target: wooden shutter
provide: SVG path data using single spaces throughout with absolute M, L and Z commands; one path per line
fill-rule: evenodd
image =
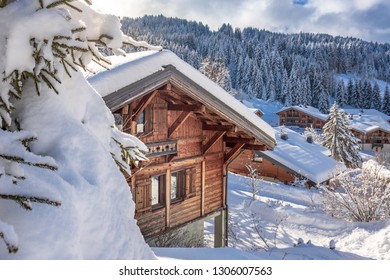
M 135 199 L 136 209 L 136 214 L 140 214 L 146 212 L 148 212 L 152 210 L 151 203 L 151 180 L 152 179 L 148 178 L 147 179 L 143 179 L 139 180 L 136 181 L 135 196 L 134 201 Z

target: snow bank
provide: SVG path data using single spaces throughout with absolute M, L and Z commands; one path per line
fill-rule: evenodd
M 15 107 L 10 118 L 3 117 L 6 121 L 17 120 L 22 130 L 13 133 L 0 130 L 0 153 L 5 156 L 0 159 L 0 193 L 33 195 L 51 199 L 61 204 L 56 206 L 28 201 L 31 211 L 23 210 L 14 200 L 0 199 L 0 231 L 2 235 L 0 241 L 0 259 L 155 259 L 154 255 L 144 240 L 134 218 L 135 206 L 127 183 L 113 158 L 120 152 L 113 143 L 117 137 L 121 142 L 140 150 L 147 149 L 136 137 L 123 135 L 115 128 L 113 116 L 101 98 L 85 79 L 80 72 L 71 71 L 71 78 L 60 68 L 57 74 L 62 83 L 49 79 L 58 91 L 58 95 L 43 82 L 39 84 L 40 97 L 36 93 L 36 88 L 31 79 L 20 81 L 24 92 L 20 100 L 10 99 L 8 94 L 10 87 L 9 81 L 0 78 L 0 91 L 4 102 L 11 104 Z M 83 14 L 66 6 L 58 6 L 48 9 L 40 9 L 39 1 L 21 0 L 14 1 L 4 8 L 0 9 L 0 21 L 2 28 L 0 32 L 0 65 L 6 74 L 14 70 L 39 72 L 44 68 L 57 67 L 60 63 L 52 51 L 51 41 L 54 35 L 66 36 L 72 28 L 82 26 L 86 23 L 101 26 L 83 30 L 74 42 L 83 43 L 102 32 L 106 32 L 116 37 L 106 43 L 115 49 L 123 39 L 118 24 L 119 20 L 114 16 L 99 15 L 80 1 L 73 1 L 72 5 L 84 10 Z M 55 168 L 43 168 L 18 162 L 17 164 L 7 160 L 7 156 L 15 156 L 21 155 L 31 162 L 42 162 Z M 31 60 L 32 46 L 31 38 L 35 38 L 35 43 L 48 46 L 41 49 L 44 63 L 35 62 Z M 29 144 L 30 151 L 21 145 L 20 138 L 32 136 L 37 139 Z M 90 53 L 83 52 L 75 53 L 84 62 L 89 62 Z M 9 254 L 7 248 L 18 246 L 18 251 L 14 254 Z M 48 6 L 53 0 L 41 1 Z M 9 172 L 15 177 L 13 183 Z

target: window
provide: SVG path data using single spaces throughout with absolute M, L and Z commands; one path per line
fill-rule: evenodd
M 153 128 L 153 105 L 151 104 L 146 107 L 145 110 L 141 112 L 138 116 L 136 120 L 136 133 L 139 134 L 143 134 L 152 132 Z
M 152 177 L 152 187 L 151 194 L 152 198 L 151 200 L 152 208 L 155 209 L 163 207 L 165 203 L 165 187 L 166 175 L 159 175 L 161 176 L 156 176 Z
M 171 174 L 171 203 L 174 203 L 182 200 L 183 199 L 186 187 L 186 174 L 185 170 L 180 170 L 182 171 L 175 172 Z
M 173 204 L 196 195 L 196 191 L 195 187 L 194 180 L 195 169 L 183 169 L 185 170 L 175 171 L 171 173 L 171 180 L 170 196 L 171 204 Z M 153 210 L 155 210 L 164 207 L 166 203 L 165 197 L 167 188 L 166 187 L 166 174 L 162 175 L 156 176 L 151 177 L 151 205 Z
M 115 124 L 120 131 L 124 130 L 123 129 L 123 119 L 121 114 L 119 113 L 114 113 L 114 118 Z
M 143 111 L 139 116 L 137 120 L 137 133 L 141 133 L 145 132 L 145 111 Z

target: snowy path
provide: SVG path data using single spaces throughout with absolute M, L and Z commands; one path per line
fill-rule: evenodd
M 264 246 L 264 243 L 258 241 L 258 236 L 253 228 L 256 223 L 270 246 L 280 248 L 292 248 L 297 242 L 298 238 L 302 238 L 306 243 L 309 239 L 316 246 L 328 247 L 331 240 L 336 241 L 336 248 L 341 251 L 348 252 L 373 259 L 390 259 L 390 221 L 369 223 L 354 223 L 341 220 L 330 217 L 321 210 L 321 197 L 318 191 L 304 189 L 266 182 L 263 182 L 256 201 L 251 202 L 252 195 L 248 179 L 245 177 L 229 174 L 229 190 L 228 199 L 231 224 L 239 238 L 236 243 L 232 237 L 229 241 L 237 247 L 244 250 L 253 249 L 257 246 Z

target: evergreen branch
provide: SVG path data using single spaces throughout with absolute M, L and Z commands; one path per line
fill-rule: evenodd
M 71 79 L 72 76 L 69 71 L 64 60 L 65 59 L 61 59 L 61 64 L 62 64 L 65 71 L 69 78 L 70 77 Z
M 34 136 L 30 137 L 20 140 L 20 141 L 24 147 L 25 146 L 27 148 L 29 144 L 30 143 L 38 139 L 36 138 L 38 137 L 32 137 Z M 15 123 L 19 123 L 16 119 L 15 122 Z
M 102 64 L 100 60 L 93 59 L 91 60 L 100 66 L 106 69 L 107 70 L 111 69 L 105 65 L 103 63 Z
M 0 239 L 3 239 L 4 242 L 7 247 L 8 251 L 10 254 L 15 253 L 17 253 L 18 249 L 18 247 L 8 242 L 5 237 L 4 233 L 0 231 Z M 1 4 L 0 2 L 0 8 L 2 8 Z M 1 2 L 5 2 L 7 1 L 3 1 Z
M 8 3 L 8 0 L 0 0 L 0 8 L 4 8 Z
M 47 6 L 45 7 L 49 9 L 51 8 L 54 8 L 61 5 L 66 4 L 68 3 L 66 2 L 71 2 L 74 0 L 60 0 L 55 2 L 54 2 L 50 4 Z
M 0 198 L 3 199 L 8 200 L 12 200 L 19 204 L 22 208 L 28 211 L 29 211 L 33 210 L 30 204 L 32 202 L 45 204 L 57 207 L 61 206 L 61 202 L 40 197 L 34 196 L 14 195 L 0 194 Z
M 71 30 L 72 34 L 73 34 L 84 31 L 87 29 L 84 27 L 79 27 Z
M 92 1 L 90 0 L 84 0 L 88 5 L 92 5 Z
M 77 11 L 81 13 L 82 13 L 82 10 L 72 5 L 67 1 L 66 0 L 64 4 Z
M 54 90 L 57 95 L 59 94 L 58 90 L 57 90 L 45 75 L 43 75 L 42 71 L 40 74 L 41 79 L 42 77 L 43 82 L 45 82 L 50 89 Z
M 68 36 L 58 35 L 53 37 L 53 42 L 59 40 L 63 39 L 68 40 L 72 40 L 72 38 Z
M 62 83 L 60 79 L 59 81 L 59 78 L 55 75 L 56 74 L 45 69 L 41 69 L 43 70 L 41 71 L 46 73 L 60 84 Z
M 72 67 L 72 71 L 73 69 L 76 73 L 78 71 L 76 67 L 75 67 L 69 62 L 65 59 L 63 60 L 71 69 Z
M 58 170 L 58 167 L 50 165 L 46 163 L 34 163 L 26 161 L 25 160 L 24 158 L 16 156 L 12 156 L 8 155 L 0 154 L 0 158 L 7 159 L 5 160 L 13 161 L 19 163 L 37 167 L 51 170 L 55 171 Z

